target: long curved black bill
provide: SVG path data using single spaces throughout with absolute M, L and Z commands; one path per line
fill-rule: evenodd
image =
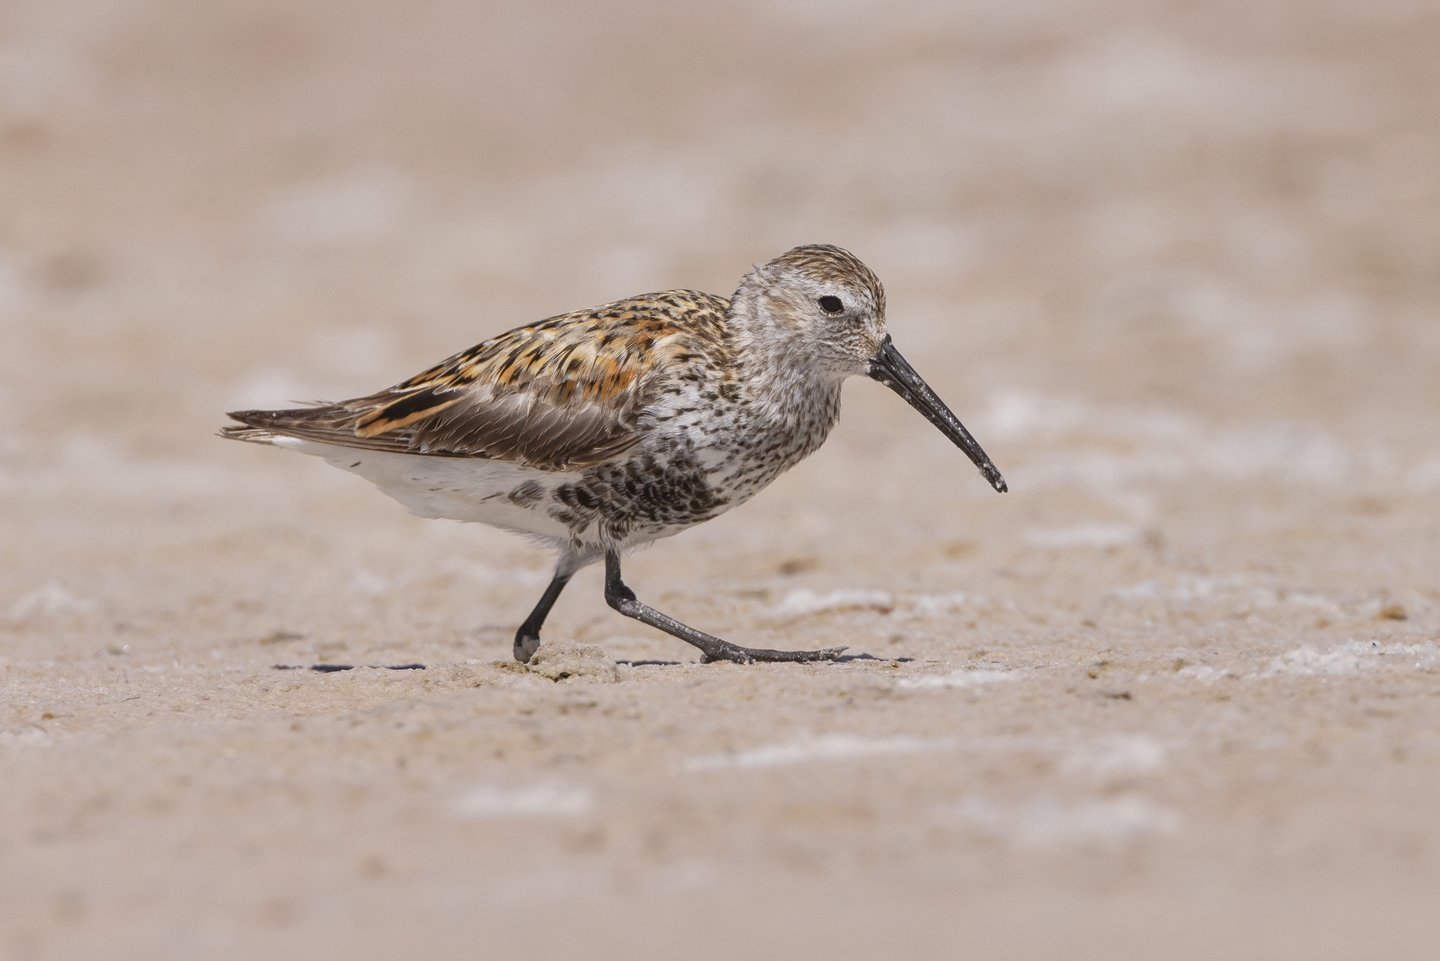
M 888 334 L 881 347 L 870 361 L 869 377 L 891 388 L 924 416 L 970 457 L 985 478 L 997 492 L 1005 493 L 1009 486 L 979 444 L 953 413 L 916 372 L 894 346 Z

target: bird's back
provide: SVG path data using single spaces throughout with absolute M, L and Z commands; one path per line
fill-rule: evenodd
M 698 291 L 672 290 L 638 296 L 597 307 L 563 314 L 506 332 L 455 355 L 390 388 L 350 400 L 295 409 L 235 411 L 228 415 L 243 424 L 222 429 L 224 437 L 264 443 L 290 438 L 326 445 L 414 455 L 491 459 L 540 470 L 559 471 L 580 469 L 614 458 L 638 442 L 641 415 L 669 389 L 702 371 L 728 368 L 727 299 Z

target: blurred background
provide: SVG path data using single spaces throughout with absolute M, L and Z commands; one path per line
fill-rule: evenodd
M 508 657 L 509 634 L 544 582 L 549 559 L 517 539 L 412 519 L 362 484 L 318 464 L 213 437 L 226 409 L 351 396 L 382 387 L 501 330 L 584 305 L 655 289 L 693 287 L 728 294 L 751 265 L 803 242 L 851 248 L 884 279 L 895 341 L 960 415 L 1011 481 L 1012 494 L 996 499 L 957 453 L 897 399 L 864 384 L 847 388 L 845 416 L 827 448 L 738 514 L 636 557 L 630 580 L 701 626 L 800 647 L 806 626 L 768 621 L 752 609 L 837 586 L 881 591 L 978 591 L 995 600 L 959 641 L 952 625 L 910 627 L 919 654 L 1052 641 L 1056 629 L 1088 651 L 1162 636 L 1225 650 L 1270 650 L 1302 627 L 1367 638 L 1377 610 L 1407 644 L 1434 640 L 1438 601 L 1433 572 L 1440 563 L 1440 6 L 1429 0 L 950 0 L 701 4 L 0 0 L 0 667 L 32 693 L 13 698 L 9 722 L 18 732 L 54 697 L 55 677 L 89 675 L 119 656 L 262 671 L 274 660 Z M 666 641 L 616 625 L 593 583 L 568 595 L 548 629 L 606 644 L 618 657 L 678 656 Z M 16 826 L 47 823 L 56 796 L 42 791 L 10 799 Z M 1259 626 L 1229 649 L 1213 617 Z M 256 638 L 304 638 L 297 648 L 257 647 Z
M 760 3 L 711 8 L 662 4 L 316 4 L 79 2 L 8 4 L 0 12 L 0 293 L 8 421 L 23 428 L 45 418 L 130 456 L 188 456 L 220 406 L 367 389 L 491 333 L 579 305 L 672 285 L 729 292 L 747 267 L 800 242 L 850 246 L 888 282 L 897 337 L 939 357 L 934 376 L 969 409 L 1009 394 L 1162 407 L 1220 420 L 1306 420 L 1402 447 L 1416 433 L 1403 414 L 1435 407 L 1440 184 L 1436 7 L 1424 1 L 1188 4 L 1135 2 Z M 46 448 L 10 431 L 6 462 L 44 463 Z
M 0 6 L 0 385 L 7 497 L 135 476 L 148 497 L 171 485 L 186 505 L 209 484 L 288 469 L 293 498 L 359 487 L 210 442 L 222 410 L 368 393 L 500 330 L 576 307 L 676 285 L 729 293 L 747 268 L 801 242 L 835 242 L 856 251 L 888 283 L 892 331 L 1021 489 L 1089 487 L 1140 527 L 1164 513 L 1151 480 L 1275 481 L 1334 490 L 1432 492 L 1440 482 L 1433 432 L 1440 344 L 1440 135 L 1437 7 L 1429 2 L 1171 3 L 1085 0 L 889 4 L 782 2 L 706 8 L 660 4 L 363 4 L 78 2 Z M 839 445 L 900 458 L 919 474 L 955 469 L 924 423 L 852 388 Z

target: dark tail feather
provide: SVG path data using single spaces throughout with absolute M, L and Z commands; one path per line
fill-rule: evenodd
M 355 423 L 358 412 L 340 405 L 324 404 L 312 407 L 280 410 L 245 410 L 228 412 L 228 416 L 242 426 L 230 425 L 220 428 L 219 437 L 258 443 L 271 443 L 277 435 L 338 445 L 390 450 L 406 450 L 403 440 L 391 437 L 361 438 L 356 435 Z

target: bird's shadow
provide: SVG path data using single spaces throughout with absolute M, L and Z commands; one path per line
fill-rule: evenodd
M 273 664 L 271 669 L 283 671 L 308 671 L 320 673 L 336 673 L 354 670 L 359 666 L 380 670 L 403 671 L 422 671 L 428 669 L 427 665 L 419 663 L 391 665 L 315 664 L 308 665 Z M 895 663 L 912 663 L 915 659 L 907 657 L 878 658 L 865 652 L 851 655 L 841 655 L 828 662 L 837 664 L 864 661 Z M 689 662 L 660 659 L 623 659 L 616 662 L 619 666 L 634 667 L 671 667 L 680 666 Z
M 855 661 L 870 661 L 892 663 L 912 663 L 916 659 L 909 657 L 876 657 L 867 653 L 860 653 L 852 655 L 843 655 L 835 659 L 835 663 L 847 663 Z
M 285 671 L 309 671 L 321 673 L 333 673 L 354 670 L 358 665 L 344 664 L 322 664 L 300 665 L 274 664 L 271 669 Z M 371 668 L 396 671 L 427 670 L 427 665 L 418 663 L 395 665 L 360 665 Z

